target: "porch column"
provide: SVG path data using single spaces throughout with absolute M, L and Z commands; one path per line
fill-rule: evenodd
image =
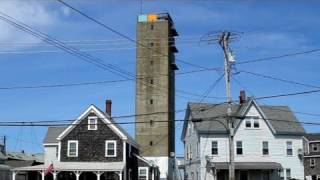
M 76 180 L 79 180 L 80 174 L 80 172 L 78 171 L 76 171 Z
M 99 171 L 95 173 L 97 176 L 97 180 L 101 180 L 100 179 L 102 173 Z
M 57 178 L 57 172 L 55 170 L 53 173 L 52 171 L 53 179 L 54 180 L 58 179 Z
M 15 171 L 13 171 L 12 174 L 12 180 L 15 180 L 16 179 L 16 175 L 18 173 Z
M 122 180 L 122 171 L 120 171 L 119 174 L 119 180 Z
M 45 170 L 41 171 L 41 176 L 42 180 L 45 180 L 45 171 L 43 171 Z

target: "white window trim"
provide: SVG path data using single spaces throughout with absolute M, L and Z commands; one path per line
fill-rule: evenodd
M 211 155 L 214 156 L 218 156 L 219 154 L 219 142 L 217 140 L 213 140 L 211 143 Z M 212 154 L 212 147 L 213 149 L 212 144 L 214 142 L 218 143 L 217 144 L 217 148 L 216 146 L 217 150 L 217 154 Z
M 293 141 L 292 143 L 292 141 L 286 141 L 286 147 L 285 152 L 287 156 L 290 156 L 290 157 L 294 155 Z M 288 151 L 287 152 L 288 148 L 288 143 L 290 142 L 291 144 L 291 146 L 292 154 L 290 155 L 287 153 Z
M 243 156 L 244 154 L 244 146 L 243 148 L 244 144 L 242 140 L 236 140 L 235 142 L 235 146 L 234 151 L 235 149 L 235 154 L 238 156 Z M 241 144 L 242 154 L 237 154 L 237 149 L 238 145 L 237 147 L 237 142 L 241 142 Z
M 262 147 L 261 146 L 262 150 L 262 156 L 269 156 L 270 154 L 270 150 L 269 141 L 262 141 L 261 145 Z M 269 154 L 263 154 L 263 150 L 264 150 L 263 144 L 265 142 L 267 142 L 268 147 L 267 145 L 268 153 Z
M 89 116 L 88 119 L 88 130 L 97 130 L 97 128 L 98 118 L 95 116 Z M 89 128 L 91 127 L 89 126 L 93 124 L 90 124 L 90 120 L 95 120 L 94 126 L 95 125 L 93 129 Z
M 140 171 L 141 169 L 145 169 L 146 171 L 146 179 L 148 180 L 148 173 L 149 175 L 148 171 L 148 167 L 139 167 L 138 170 L 138 179 L 140 179 L 140 174 L 141 176 Z
M 105 143 L 105 157 L 116 157 L 117 155 L 117 141 L 115 140 L 106 140 Z M 114 145 L 114 155 L 110 155 L 109 156 L 107 147 L 108 143 L 113 143 Z
M 253 127 L 255 129 L 260 129 L 261 124 L 260 123 L 260 119 L 258 118 L 253 118 Z M 258 127 L 256 127 L 254 126 L 255 124 L 256 121 L 258 123 Z
M 247 117 L 244 122 L 245 122 L 244 124 L 244 128 L 247 129 L 256 130 L 261 129 L 261 125 L 260 121 L 261 123 L 261 118 L 260 118 L 257 116 L 247 116 Z M 254 123 L 257 122 L 258 122 L 259 126 L 260 127 L 254 127 Z M 246 127 L 247 122 L 250 122 L 250 127 Z
M 67 156 L 70 157 L 78 157 L 78 141 L 76 140 L 70 140 L 68 141 Z M 70 155 L 70 144 L 72 143 L 76 143 L 76 155 Z

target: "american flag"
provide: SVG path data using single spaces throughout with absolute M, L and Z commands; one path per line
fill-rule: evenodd
M 44 175 L 46 176 L 48 174 L 52 172 L 53 172 L 54 169 L 53 164 L 54 163 L 51 163 L 46 170 Z

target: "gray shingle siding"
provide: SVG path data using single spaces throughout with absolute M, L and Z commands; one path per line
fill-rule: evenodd
M 102 121 L 98 119 L 98 130 L 88 130 L 88 116 L 96 116 L 92 113 L 87 116 L 87 117 L 82 119 L 80 123 L 69 132 L 61 141 L 61 162 L 78 161 L 93 161 L 108 162 L 123 161 L 123 142 L 120 137 L 116 134 Z M 105 140 L 117 140 L 117 157 L 105 157 Z M 78 140 L 78 157 L 68 157 L 67 154 L 68 140 Z

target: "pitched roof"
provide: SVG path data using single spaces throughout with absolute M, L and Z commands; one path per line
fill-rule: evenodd
M 44 141 L 45 145 L 47 143 L 58 143 L 57 137 L 68 127 L 48 127 L 48 128 Z
M 7 152 L 6 157 L 8 160 L 13 159 L 11 160 L 27 161 L 31 160 L 32 161 L 39 162 L 41 162 L 39 163 L 44 162 L 44 155 L 42 153 L 34 154 L 25 153 L 19 152 Z
M 103 119 L 108 119 L 110 126 L 112 125 L 113 126 L 117 129 L 126 137 L 128 142 L 133 145 L 138 146 L 137 142 L 134 139 L 131 135 L 118 124 L 110 117 L 107 115 L 102 111 L 100 109 L 93 105 L 92 105 L 85 111 L 86 113 L 89 109 L 93 109 L 99 112 L 103 117 Z M 71 127 L 63 126 L 65 127 L 49 127 L 45 138 L 44 141 L 45 145 L 47 143 L 58 143 L 58 137 L 63 133 L 67 133 L 68 128 L 70 128 Z M 79 120 L 83 120 L 81 119 L 76 119 L 75 121 Z M 75 127 L 74 124 L 71 128 Z
M 195 128 L 199 131 L 203 132 L 204 133 L 209 132 L 226 133 L 227 131 L 226 127 L 228 126 L 227 123 L 226 119 L 221 116 L 225 116 L 226 112 L 227 106 L 226 104 L 218 104 L 198 103 L 189 103 L 190 115 L 193 119 L 206 119 L 206 121 L 202 121 L 201 123 L 195 123 Z M 239 110 L 240 106 L 238 105 L 232 105 L 231 110 L 232 108 L 232 114 L 236 114 Z M 215 119 L 215 121 L 210 121 L 210 119 Z
M 26 161 L 22 160 L 9 160 L 5 162 L 5 164 L 13 168 L 22 167 L 33 166 L 31 165 L 39 164 L 38 162 L 37 164 L 35 160 L 24 160 Z
M 265 105 L 259 106 L 252 97 L 251 99 L 242 104 L 232 104 L 231 107 L 233 116 L 241 116 L 245 115 L 246 110 L 252 105 L 256 105 L 258 110 L 266 120 L 272 127 L 276 134 L 294 134 L 301 135 L 305 133 L 304 129 L 288 106 L 271 106 Z M 194 123 L 195 128 L 198 132 L 205 133 L 227 133 L 227 121 L 225 117 L 226 114 L 227 104 L 223 104 L 195 103 L 188 103 L 187 111 L 186 116 L 186 120 L 193 119 L 207 119 L 204 121 Z M 183 139 L 186 133 L 187 121 L 185 121 L 181 138 Z M 236 120 L 235 124 L 237 125 L 242 120 Z M 216 120 L 214 121 L 210 121 L 211 118 Z
M 305 138 L 306 138 L 310 141 L 320 141 L 320 133 L 307 133 L 306 135 L 305 133 Z

